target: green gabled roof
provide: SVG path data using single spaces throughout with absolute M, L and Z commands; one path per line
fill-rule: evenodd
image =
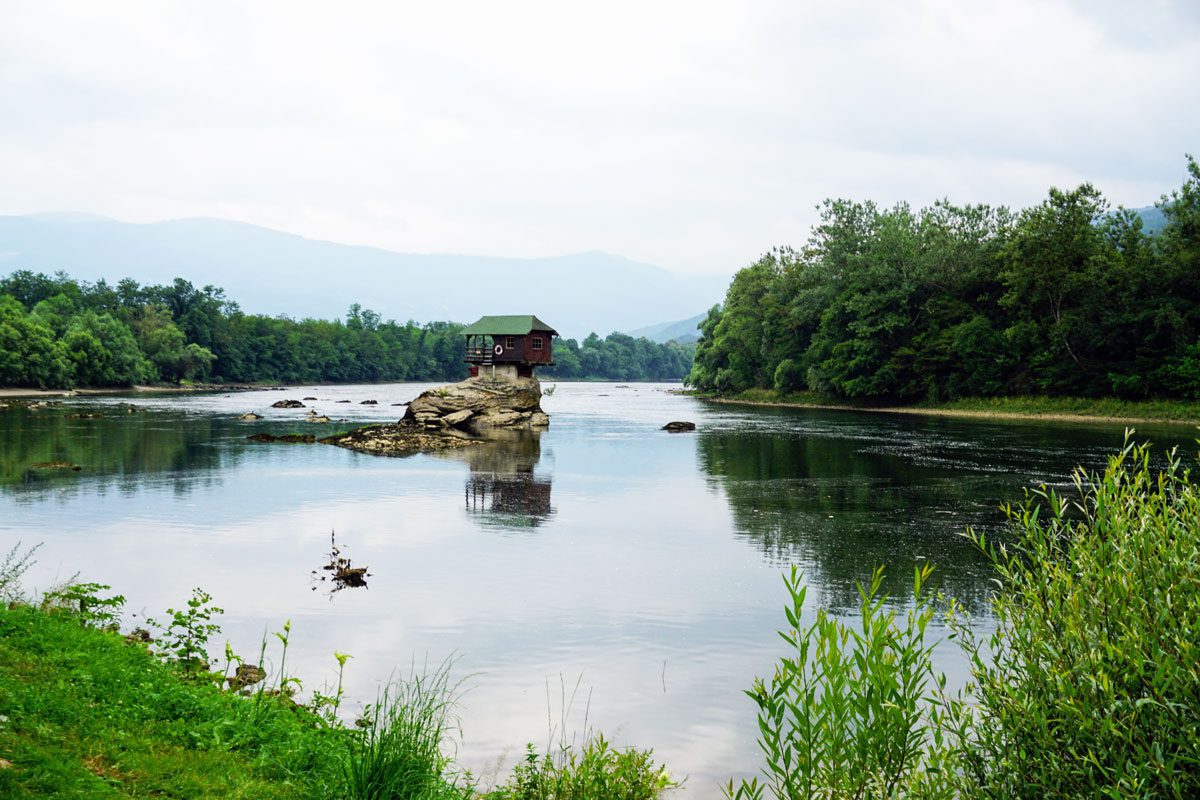
M 525 335 L 535 331 L 543 331 L 557 336 L 557 331 L 533 315 L 509 315 L 505 316 L 484 316 L 474 323 L 468 326 L 461 332 L 465 335 Z

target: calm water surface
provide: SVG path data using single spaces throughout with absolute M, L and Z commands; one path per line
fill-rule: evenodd
M 1074 465 L 1098 469 L 1123 440 L 1122 425 L 999 423 L 873 414 L 718 406 L 670 394 L 666 385 L 562 384 L 542 403 L 553 419 L 549 431 L 454 453 L 400 458 L 377 457 L 319 445 L 254 444 L 245 438 L 254 432 L 318 432 L 395 419 L 423 385 L 310 387 L 236 394 L 76 399 L 40 410 L 0 409 L 0 544 L 44 542 L 26 583 L 39 590 L 73 575 L 110 584 L 127 597 L 127 625 L 184 602 L 193 586 L 204 587 L 226 611 L 214 655 L 227 639 L 243 654 L 254 655 L 265 633 L 293 621 L 288 667 L 310 690 L 335 677 L 333 650 L 349 652 L 346 688 L 358 706 L 396 671 L 453 656 L 470 689 L 463 699 L 461 760 L 478 775 L 508 767 L 528 742 L 545 743 L 553 727 L 596 728 L 622 743 L 653 747 L 675 776 L 687 776 L 686 797 L 718 797 L 718 783 L 757 769 L 754 708 L 741 692 L 778 657 L 785 566 L 797 563 L 810 581 L 809 603 L 850 615 L 856 600 L 854 585 L 880 563 L 890 567 L 889 589 L 902 597 L 915 564 L 936 563 L 942 589 L 958 597 L 987 628 L 987 569 L 960 534 L 966 526 L 1001 531 L 1000 503 L 1042 482 L 1066 488 Z M 330 594 L 319 580 L 333 530 L 346 556 L 370 570 L 369 588 Z M 268 408 L 276 399 L 318 396 L 305 404 L 346 422 L 312 427 L 298 421 L 307 411 Z M 1138 431 L 1158 444 L 1194 452 L 1194 430 L 1162 427 Z M 55 459 L 79 463 L 79 473 L 32 472 L 28 465 Z M 963 662 L 950 645 L 937 656 L 954 681 L 963 681 Z M 658 429 L 674 418 L 696 421 L 697 433 L 671 435 Z M 259 423 L 235 421 L 247 410 L 265 415 Z

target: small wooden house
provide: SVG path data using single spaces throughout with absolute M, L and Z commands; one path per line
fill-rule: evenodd
M 508 316 L 484 316 L 462 331 L 466 337 L 466 360 L 471 378 L 481 374 L 511 377 L 532 377 L 537 365 L 553 366 L 552 341 L 557 332 L 534 315 L 512 315 Z

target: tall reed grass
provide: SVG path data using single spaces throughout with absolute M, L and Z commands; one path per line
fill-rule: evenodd
M 376 702 L 368 707 L 361 735 L 349 741 L 344 760 L 345 795 L 356 800 L 442 800 L 472 797 L 473 789 L 461 782 L 462 776 L 455 770 L 452 749 L 457 730 L 456 710 L 462 684 L 451 679 L 452 660 L 446 660 L 433 669 L 412 669 L 408 675 L 391 681 L 381 692 Z

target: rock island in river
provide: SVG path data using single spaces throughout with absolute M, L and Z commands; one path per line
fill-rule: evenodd
M 549 426 L 549 417 L 540 407 L 541 389 L 539 381 L 533 377 L 485 376 L 481 375 L 423 392 L 410 402 L 404 416 L 398 423 L 366 426 L 349 432 L 320 439 L 321 443 L 382 455 L 404 455 L 465 447 L 483 443 L 481 436 L 498 429 L 543 429 Z

